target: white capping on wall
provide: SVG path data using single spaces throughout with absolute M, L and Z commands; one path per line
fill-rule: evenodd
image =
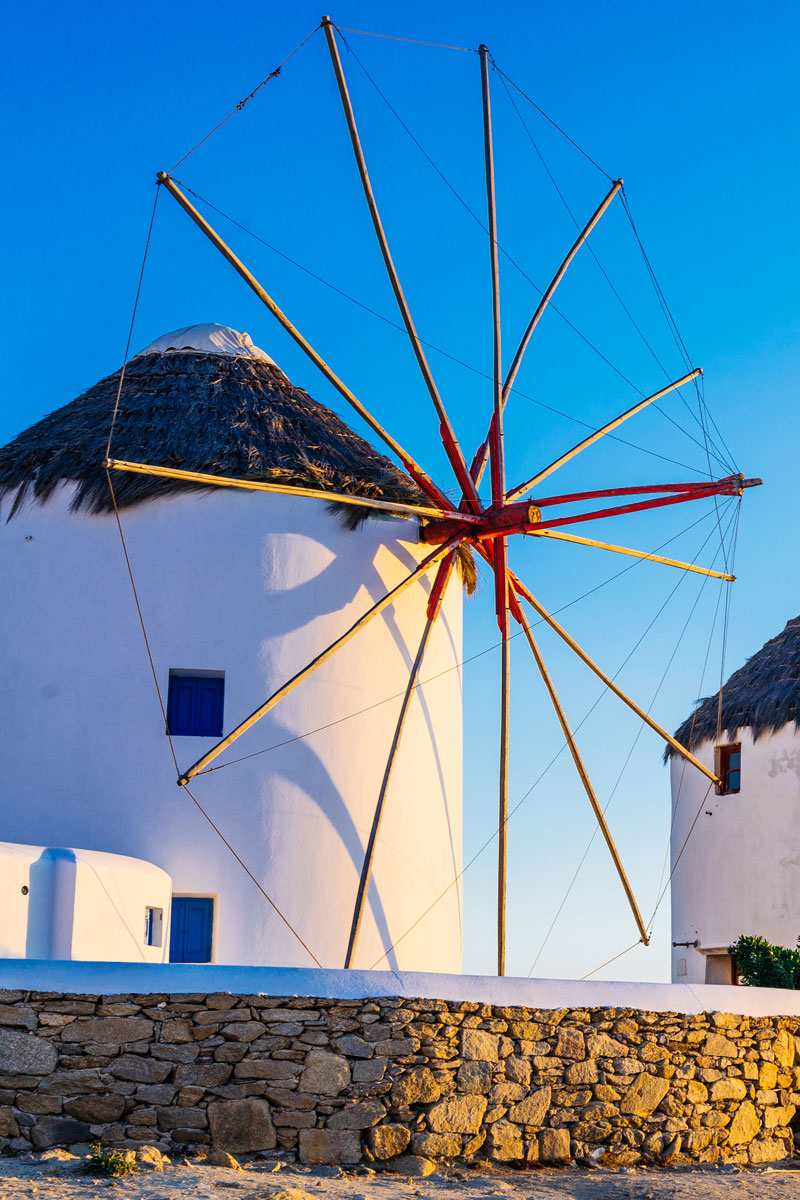
M 321 970 L 315 969 L 213 965 L 70 962 L 0 959 L 0 989 L 94 994 L 201 993 L 228 992 L 232 993 L 351 999 L 386 997 L 426 998 L 545 1009 L 592 1007 L 636 1008 L 643 1011 L 690 1013 L 722 1011 L 751 1016 L 800 1015 L 800 991 L 726 986 L 486 977 L 412 972 Z

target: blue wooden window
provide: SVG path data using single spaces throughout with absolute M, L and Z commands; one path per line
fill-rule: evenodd
M 224 689 L 224 674 L 196 674 L 170 670 L 167 717 L 169 731 L 172 736 L 194 736 L 221 737 L 223 727 Z
M 716 773 L 721 782 L 715 789 L 717 795 L 723 795 L 739 793 L 741 784 L 741 744 L 737 743 L 715 746 L 715 765 Z
M 170 962 L 206 963 L 211 961 L 213 914 L 213 897 L 173 897 L 170 936 Z

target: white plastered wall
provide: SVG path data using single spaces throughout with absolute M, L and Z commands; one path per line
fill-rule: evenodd
M 0 957 L 37 959 L 157 963 L 168 961 L 168 922 L 172 882 L 165 872 L 152 864 L 126 856 L 60 847 L 0 843 Z M 157 945 L 148 945 L 145 936 L 145 919 L 147 907 L 162 912 L 164 919 Z
M 220 962 L 311 965 L 311 960 L 183 791 L 178 788 L 113 516 L 69 512 L 69 485 L 41 505 L 27 503 L 11 522 L 0 524 L 0 665 L 13 703 L 0 715 L 0 741 L 5 769 L 0 785 L 4 836 L 15 841 L 72 845 L 141 857 L 169 872 L 175 893 L 216 896 L 215 959 Z M 322 501 L 219 490 L 153 500 L 121 513 L 160 685 L 166 700 L 169 668 L 225 671 L 225 732 L 344 631 L 424 556 L 415 521 L 371 519 L 350 533 Z M 422 630 L 432 573 L 428 573 L 217 761 L 258 755 L 194 781 L 192 789 L 218 827 L 322 964 L 342 966 L 362 856 L 403 691 Z M 455 575 L 429 645 L 419 690 L 412 704 L 382 826 L 356 965 L 370 967 L 459 873 L 461 857 L 461 583 Z M 461 898 L 456 886 L 391 954 L 387 965 L 454 971 L 461 969 Z M 181 770 L 196 761 L 215 739 L 183 737 L 174 740 Z
M 741 790 L 736 794 L 717 796 L 705 776 L 675 755 L 670 765 L 674 822 L 672 834 L 672 942 L 699 942 L 699 946 L 674 946 L 672 952 L 672 977 L 675 982 L 706 983 L 708 955 L 716 951 L 722 953 L 743 934 L 761 935 L 773 943 L 794 947 L 800 932 L 800 740 L 792 724 L 771 735 L 762 735 L 754 742 L 749 729 L 742 729 L 734 737 L 742 746 Z M 694 754 L 713 770 L 714 745 L 705 741 Z

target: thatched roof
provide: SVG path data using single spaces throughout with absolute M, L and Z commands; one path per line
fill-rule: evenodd
M 800 616 L 788 621 L 783 631 L 767 643 L 727 680 L 722 689 L 722 706 L 721 729 L 723 735 L 734 738 L 738 729 L 749 728 L 754 741 L 762 734 L 775 732 L 790 723 L 800 726 Z M 694 714 L 687 718 L 675 733 L 676 739 L 692 750 L 705 740 L 717 739 L 719 693 L 701 701 Z
M 165 352 L 143 352 L 127 364 L 111 457 L 216 474 L 292 484 L 423 505 L 427 500 L 417 485 L 333 413 L 294 385 L 266 355 L 178 349 Z M 9 520 L 28 495 L 42 502 L 65 480 L 77 483 L 72 508 L 104 513 L 112 507 L 103 462 L 120 376 L 118 371 L 20 434 L 0 451 L 0 503 L 5 500 Z M 125 506 L 201 486 L 148 476 L 115 472 L 114 484 L 118 505 Z

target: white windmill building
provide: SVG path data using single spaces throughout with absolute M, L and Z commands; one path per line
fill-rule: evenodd
M 717 788 L 673 755 L 671 763 L 672 807 L 672 980 L 682 983 L 735 983 L 735 968 L 727 949 L 742 935 L 758 935 L 773 943 L 794 947 L 800 934 L 800 750 L 800 617 L 790 620 L 779 635 L 771 639 L 723 684 L 721 705 L 718 694 L 705 699 L 676 732 L 675 737 L 720 777 Z
M 114 435 L 115 457 L 258 481 L 292 483 L 298 496 L 199 486 L 186 481 L 116 472 L 113 485 L 152 660 L 151 672 L 102 461 L 120 379 L 116 372 L 0 449 L 0 593 L 0 659 L 8 699 L 2 718 L 3 901 L 14 915 L 0 953 L 39 956 L 342 966 L 376 799 L 428 604 L 432 574 L 423 572 L 377 616 L 268 715 L 187 789 L 176 787 L 176 772 L 192 764 L 418 566 L 432 548 L 420 545 L 414 508 L 426 502 L 414 484 L 331 412 L 297 389 L 246 334 L 203 324 L 162 337 L 126 365 Z M 461 864 L 461 587 L 450 586 L 427 646 L 423 682 L 413 693 L 384 811 L 355 965 L 370 967 L 458 875 Z M 457 885 L 380 965 L 453 971 L 461 969 L 461 902 Z M 388 512 L 309 499 L 303 488 L 384 502 Z M 161 690 L 171 737 L 166 737 L 153 677 Z

